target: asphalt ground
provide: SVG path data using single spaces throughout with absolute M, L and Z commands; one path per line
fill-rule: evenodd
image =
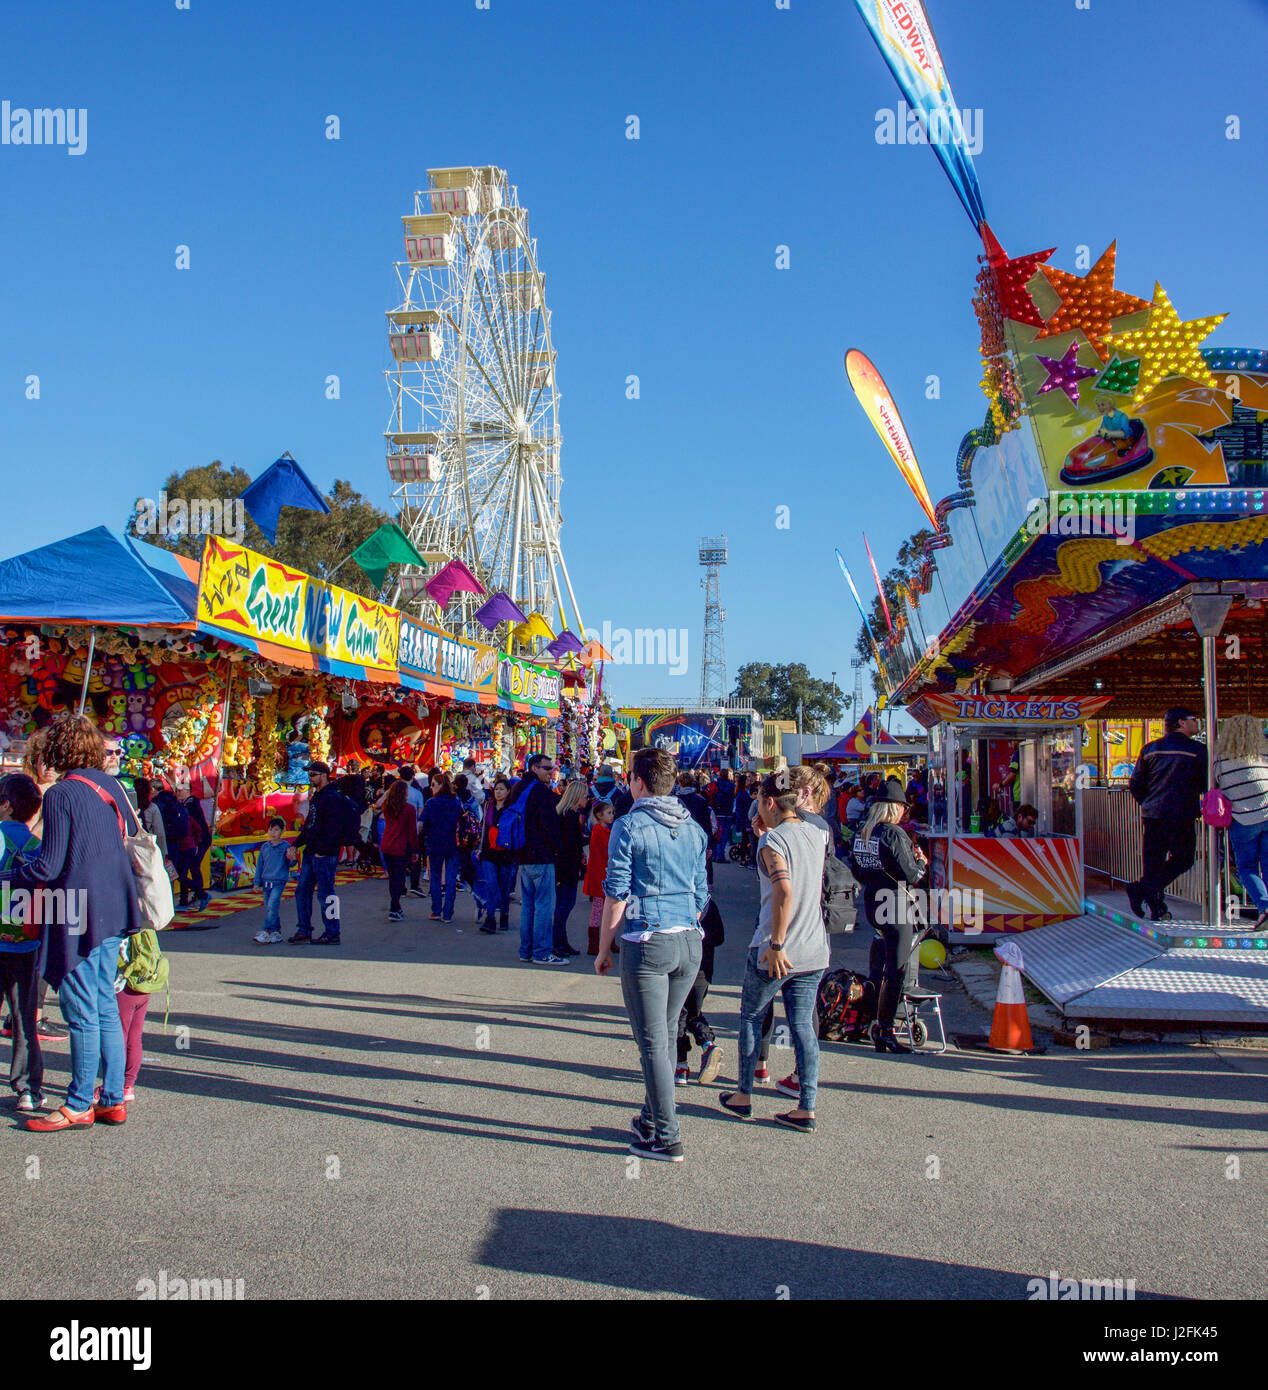
M 342 947 L 255 947 L 261 908 L 228 919 L 214 931 L 165 933 L 174 986 L 166 1035 L 161 995 L 151 1005 L 138 1095 L 125 1126 L 36 1136 L 0 1115 L 0 1249 L 38 1251 L 38 1259 L 0 1261 L 0 1290 L 7 1298 L 136 1298 L 144 1280 L 239 1279 L 245 1298 L 1025 1298 L 1031 1277 L 1132 1279 L 1137 1296 L 1261 1298 L 1265 1260 L 1265 1051 L 1137 1046 L 1008 1060 L 977 1052 L 891 1058 L 859 1045 L 824 1045 L 817 1134 L 789 1134 L 770 1119 L 789 1103 L 772 1091 L 757 1098 L 753 1125 L 721 1112 L 716 1096 L 733 1079 L 739 985 L 757 894 L 751 872 L 728 864 L 717 869 L 717 898 L 728 930 L 707 1009 L 727 1052 L 719 1083 L 678 1090 L 687 1158 L 680 1166 L 637 1161 L 627 1153 L 628 1123 L 638 1106 L 637 1060 L 616 980 L 596 978 L 589 956 L 554 970 L 519 963 L 517 930 L 490 938 L 474 931 L 472 898 L 461 894 L 454 924 L 428 923 L 428 903 L 410 897 L 404 924 L 387 923 L 384 879 L 344 889 Z M 943 985 L 949 1031 L 983 1030 L 990 1021 L 955 985 Z M 64 1091 L 66 1047 L 50 1047 L 49 1095 Z M 833 963 L 862 964 L 869 944 L 840 937 Z M 573 944 L 585 945 L 585 901 L 571 919 Z M 774 1076 L 792 1070 L 792 1050 L 775 1050 Z

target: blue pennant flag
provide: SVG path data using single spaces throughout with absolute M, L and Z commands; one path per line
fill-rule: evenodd
M 330 509 L 325 499 L 297 463 L 288 456 L 278 459 L 240 494 L 247 511 L 271 545 L 275 544 L 280 510 L 287 506 L 328 513 Z

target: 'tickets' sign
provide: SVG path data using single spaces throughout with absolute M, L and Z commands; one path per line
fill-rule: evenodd
M 504 657 L 501 662 L 499 677 L 500 692 L 513 700 L 537 705 L 556 706 L 559 700 L 561 685 L 559 675 L 510 657 Z
M 401 623 L 399 660 L 401 669 L 409 674 L 474 691 L 494 692 L 499 658 L 493 648 L 449 634 L 438 629 L 402 616 Z
M 1112 696 L 1050 698 L 1041 695 L 1003 696 L 989 695 L 983 696 L 937 693 L 923 696 L 922 701 L 938 720 L 954 723 L 1045 724 L 1075 724 L 1092 717 L 1109 702 Z
M 214 536 L 207 539 L 201 563 L 197 615 L 200 626 L 219 633 L 235 634 L 297 652 L 307 652 L 326 659 L 393 673 L 397 670 L 399 612 Z

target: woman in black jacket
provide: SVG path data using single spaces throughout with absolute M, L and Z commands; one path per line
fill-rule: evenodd
M 919 882 L 927 870 L 927 860 L 898 823 L 906 812 L 905 793 L 897 782 L 888 782 L 881 788 L 853 842 L 850 854 L 851 867 L 862 888 L 868 920 L 880 935 L 883 948 L 883 966 L 877 1008 L 878 1033 L 874 1042 L 878 1052 L 905 1053 L 911 1050 L 896 1040 L 893 1023 L 912 946 L 912 914 L 906 907 L 907 888 Z
M 566 783 L 556 809 L 559 820 L 559 834 L 555 857 L 555 906 L 553 920 L 553 950 L 556 956 L 568 957 L 580 953 L 567 940 L 567 919 L 575 906 L 578 888 L 584 865 L 585 830 L 583 824 L 583 810 L 587 795 L 587 785 L 579 777 Z

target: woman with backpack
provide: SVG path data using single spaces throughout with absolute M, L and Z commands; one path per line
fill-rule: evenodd
M 876 1051 L 886 1053 L 908 1053 L 911 1049 L 897 1041 L 893 1025 L 912 948 L 913 913 L 899 909 L 898 897 L 923 878 L 928 866 L 926 859 L 899 823 L 907 811 L 905 790 L 895 780 L 882 785 L 853 842 L 849 860 L 862 889 L 868 919 L 880 937 L 883 959 L 877 1005 Z
M 420 817 L 420 828 L 429 865 L 431 904 L 430 920 L 452 922 L 460 861 L 458 842 L 458 830 L 461 808 L 447 773 L 436 770 L 430 775 L 430 792 Z
M 37 1132 L 125 1122 L 125 1042 L 114 988 L 121 946 L 143 927 L 137 886 L 124 842 L 124 834 L 137 834 L 141 828 L 121 784 L 103 771 L 104 739 L 93 723 L 81 715 L 63 714 L 51 723 L 42 757 L 45 767 L 61 777 L 42 799 L 43 831 L 39 857 L 32 863 L 15 865 L 11 877 L 13 888 L 59 890 L 67 908 L 45 925 L 37 970 L 56 991 L 69 1029 L 71 1077 L 65 1103 L 56 1114 L 28 1118 L 27 1129 Z M 103 1076 L 100 1096 L 94 1104 L 94 1085 L 100 1071 Z
M 585 836 L 583 824 L 583 809 L 588 793 L 586 783 L 579 777 L 566 782 L 556 808 L 560 823 L 560 832 L 555 857 L 555 905 L 553 919 L 553 949 L 556 956 L 569 957 L 580 953 L 569 942 L 567 934 L 567 920 L 576 903 L 579 882 L 583 871 Z
M 1268 926 L 1268 742 L 1265 738 L 1261 720 L 1249 715 L 1238 715 L 1223 722 L 1217 741 L 1212 771 L 1214 785 L 1228 802 L 1226 813 L 1232 817 L 1227 829 L 1229 844 L 1245 894 L 1251 898 L 1259 914 L 1251 930 L 1258 933 Z
M 494 871 L 495 896 L 478 905 L 478 917 L 485 918 L 478 929 L 485 934 L 509 931 L 509 906 L 517 868 L 515 857 L 511 851 L 496 844 L 496 827 L 511 794 L 511 782 L 504 774 L 495 779 L 491 794 L 486 800 L 479 851 L 482 863 Z M 493 921 L 496 910 L 496 927 Z
M 455 776 L 453 785 L 461 810 L 457 833 L 460 862 L 459 884 L 469 888 L 474 884 L 475 874 L 474 854 L 479 847 L 481 832 L 481 818 L 480 805 L 471 788 L 470 778 L 465 773 Z

